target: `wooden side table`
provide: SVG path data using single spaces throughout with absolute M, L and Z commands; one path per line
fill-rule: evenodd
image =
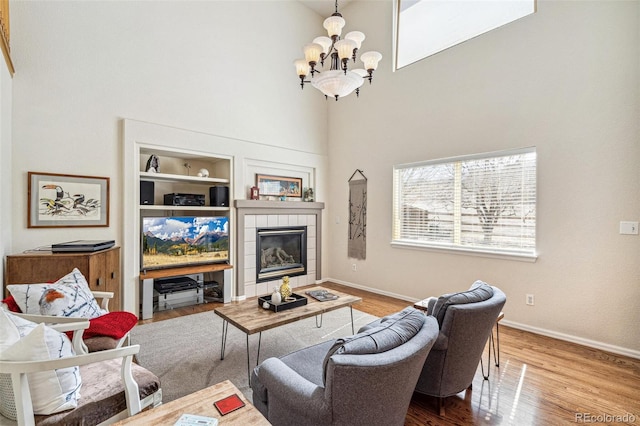
M 258 411 L 230 381 L 227 380 L 151 409 L 144 411 L 126 419 L 119 421 L 114 425 L 138 425 L 142 426 L 153 425 L 172 425 L 184 414 L 190 414 L 217 418 L 220 425 L 229 425 L 233 424 L 244 425 L 270 425 L 266 418 Z M 246 405 L 241 408 L 223 416 L 218 412 L 213 403 L 234 393 L 238 395 Z

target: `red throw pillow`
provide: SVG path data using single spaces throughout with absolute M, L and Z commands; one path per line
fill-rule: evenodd
M 9 295 L 8 297 L 1 301 L 2 303 L 6 304 L 9 310 L 9 311 L 18 313 L 22 313 L 22 312 L 19 306 L 12 295 Z
M 88 329 L 84 330 L 83 339 L 100 336 L 110 337 L 116 339 L 120 339 L 126 335 L 137 323 L 137 317 L 132 313 L 124 311 L 116 311 L 114 312 L 109 312 L 104 315 L 89 320 L 90 325 Z M 73 332 L 67 332 L 68 338 L 72 338 Z

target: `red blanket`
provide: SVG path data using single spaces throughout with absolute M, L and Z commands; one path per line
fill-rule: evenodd
M 104 315 L 89 320 L 90 324 L 89 328 L 83 331 L 83 338 L 87 338 L 101 336 L 111 337 L 115 339 L 119 339 L 125 336 L 137 323 L 137 318 L 134 314 L 124 311 L 118 311 L 114 312 L 110 312 Z M 7 305 L 10 311 L 20 313 L 21 311 L 12 295 L 1 301 Z M 68 331 L 67 335 L 71 338 L 73 333 Z

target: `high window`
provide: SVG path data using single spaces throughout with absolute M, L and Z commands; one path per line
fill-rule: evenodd
M 536 152 L 534 147 L 519 150 L 444 159 L 395 166 L 393 172 L 394 187 L 393 202 L 393 228 L 392 245 L 397 246 L 465 251 L 494 255 L 506 255 L 535 260 L 536 252 Z
M 535 0 L 506 0 L 496 1 L 474 0 L 394 0 L 394 63 L 396 70 L 434 54 L 521 18 L 534 13 L 536 8 Z

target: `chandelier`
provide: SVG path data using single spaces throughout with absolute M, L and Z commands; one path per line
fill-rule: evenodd
M 373 73 L 382 57 L 381 52 L 371 51 L 361 54 L 360 58 L 365 68 L 349 69 L 348 67 L 350 58 L 355 64 L 357 57 L 357 53 L 366 36 L 361 32 L 357 31 L 348 32 L 341 40 L 342 30 L 346 23 L 338 11 L 338 0 L 335 4 L 335 12 L 325 20 L 323 25 L 329 35 L 315 38 L 313 42 L 304 46 L 305 59 L 299 59 L 294 62 L 300 81 L 300 87 L 304 88 L 305 83 L 309 83 L 324 94 L 326 98 L 331 97 L 337 99 L 346 96 L 355 91 L 358 97 L 359 89 L 366 78 L 371 84 Z M 322 68 L 326 60 L 330 61 L 330 69 L 321 71 L 317 68 L 319 63 Z M 305 80 L 310 73 L 311 79 Z

